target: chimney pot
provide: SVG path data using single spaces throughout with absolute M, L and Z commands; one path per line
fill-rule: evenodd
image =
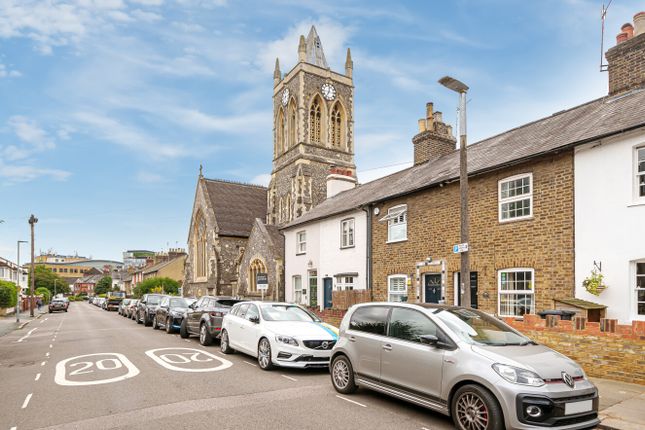
M 621 28 L 621 32 L 627 33 L 628 35 L 628 39 L 632 38 L 634 34 L 634 26 L 630 23 L 625 23 Z
M 642 11 L 634 15 L 633 19 L 634 23 L 634 27 L 633 36 L 637 36 L 643 33 L 645 33 L 645 11 Z
M 619 44 L 628 40 L 628 33 L 624 32 L 620 32 L 616 37 L 616 43 Z
M 434 112 L 434 121 L 438 123 L 443 123 L 442 116 L 442 112 L 436 111 L 438 112 Z
M 426 119 L 419 119 L 418 122 L 419 133 L 426 131 Z

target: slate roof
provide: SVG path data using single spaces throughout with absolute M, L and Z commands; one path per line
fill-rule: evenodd
M 640 89 L 618 96 L 604 97 L 552 115 L 510 130 L 468 146 L 468 169 L 469 175 L 479 174 L 526 161 L 532 158 L 562 150 L 605 137 L 645 126 L 645 89 Z M 445 182 L 457 180 L 459 176 L 459 151 L 455 152 L 403 170 L 343 192 L 323 202 L 306 214 L 287 224 L 286 228 L 360 208 L 364 205 L 381 201 L 416 191 Z
M 82 277 L 77 279 L 74 283 L 80 283 L 84 284 L 86 283 L 90 283 L 97 284 L 100 279 L 104 277 L 104 275 L 100 274 L 102 275 L 91 275 Z
M 249 237 L 254 221 L 257 217 L 265 220 L 267 211 L 267 188 L 261 186 L 220 180 L 205 179 L 205 183 L 217 224 L 219 228 L 219 235 L 226 236 Z
M 143 269 L 143 273 L 144 275 L 156 272 L 174 262 L 175 260 L 186 257 L 186 255 L 181 255 L 174 258 L 164 261 L 160 262 L 156 264 Z

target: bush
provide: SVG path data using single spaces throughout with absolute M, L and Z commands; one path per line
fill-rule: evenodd
M 16 306 L 17 298 L 17 288 L 15 284 L 11 282 L 5 281 L 0 280 L 0 308 L 10 308 Z
M 38 296 L 43 296 L 43 304 L 47 304 L 50 302 L 51 298 L 51 293 L 49 289 L 44 287 L 40 287 L 35 290 L 35 295 Z
M 74 296 L 69 296 L 68 299 L 71 303 L 72 302 L 76 301 L 76 297 Z
M 167 277 L 152 277 L 144 280 L 135 287 L 133 294 L 136 298 L 139 298 L 145 294 L 154 293 L 162 293 L 172 295 L 177 295 L 180 285 L 177 281 Z

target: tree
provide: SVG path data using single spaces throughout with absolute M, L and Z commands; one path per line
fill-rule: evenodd
M 99 280 L 94 289 L 94 293 L 97 295 L 101 294 L 105 294 L 108 292 L 112 291 L 112 278 L 109 276 L 105 276 Z
M 45 304 L 49 303 L 52 296 L 52 293 L 48 288 L 42 287 L 35 289 L 35 295 L 38 296 L 43 296 L 43 303 Z
M 167 277 L 152 277 L 144 280 L 135 287 L 133 292 L 136 298 L 149 293 L 156 292 L 173 295 L 177 295 L 179 290 L 180 285 L 179 282 Z
M 8 308 L 15 307 L 17 299 L 17 288 L 15 284 L 11 282 L 0 280 L 0 308 Z
M 61 293 L 66 294 L 70 293 L 68 281 L 44 266 L 40 265 L 36 265 L 34 269 L 35 281 L 35 289 L 44 288 L 48 289 L 52 295 Z M 31 275 L 29 275 L 29 282 L 31 282 Z

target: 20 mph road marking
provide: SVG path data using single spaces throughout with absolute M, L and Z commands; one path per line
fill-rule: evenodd
M 56 367 L 55 382 L 60 385 L 67 386 L 81 386 L 103 384 L 121 381 L 127 379 L 134 377 L 140 373 L 139 369 L 124 355 L 119 353 L 96 353 L 68 358 L 57 363 Z M 80 374 L 90 374 L 97 379 L 91 380 L 69 380 L 68 376 L 82 375 Z M 101 374 L 115 374 L 113 371 L 123 369 L 127 373 L 123 374 L 123 371 L 117 372 L 122 374 L 118 376 L 114 376 L 101 379 Z M 67 366 L 75 369 L 67 373 Z M 90 361 L 80 360 L 89 358 Z M 96 357 L 102 357 L 97 360 Z
M 368 407 L 365 405 L 360 403 L 346 398 L 339 395 L 336 395 L 337 398 L 341 399 L 346 401 L 357 405 L 363 407 Z
M 31 393 L 27 395 L 23 403 L 22 408 L 23 409 L 25 409 L 28 405 L 31 398 L 33 394 L 34 393 Z
M 17 342 L 21 342 L 29 337 L 32 333 L 38 329 L 39 328 L 35 328 L 31 330 L 27 333 L 27 334 L 18 340 Z
M 159 348 L 144 352 L 158 364 L 170 370 L 185 372 L 208 372 L 224 370 L 232 366 L 233 363 L 225 359 L 216 356 L 206 351 L 192 348 L 169 347 L 171 348 Z

